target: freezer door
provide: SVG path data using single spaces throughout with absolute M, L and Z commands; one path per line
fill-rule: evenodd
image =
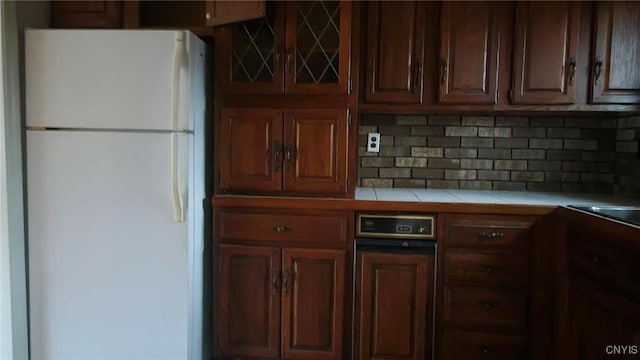
M 25 31 L 26 107 L 26 126 L 36 127 L 119 129 L 192 130 L 193 125 L 189 119 L 189 102 L 192 96 L 204 96 L 204 94 L 190 94 L 193 88 L 189 83 L 189 75 L 195 72 L 188 67 L 204 57 L 203 46 L 192 46 L 192 42 L 202 42 L 186 31 L 140 30 L 59 30 L 31 29 Z
M 55 131 L 27 131 L 28 216 L 28 245 L 29 263 L 31 354 L 33 359 L 184 359 L 188 358 L 189 254 L 197 252 L 198 242 L 188 238 L 190 233 L 202 233 L 189 228 L 192 208 L 186 203 L 186 222 L 177 224 L 171 190 L 171 134 L 98 133 Z M 187 174 L 186 154 L 180 154 L 182 174 Z M 180 187 L 184 190 L 188 181 L 182 175 Z

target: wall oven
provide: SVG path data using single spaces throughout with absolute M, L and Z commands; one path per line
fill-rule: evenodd
M 434 295 L 435 271 L 437 245 L 435 233 L 435 215 L 387 213 L 356 213 L 356 221 L 354 291 L 354 359 L 384 358 L 389 359 L 431 359 L 433 351 Z

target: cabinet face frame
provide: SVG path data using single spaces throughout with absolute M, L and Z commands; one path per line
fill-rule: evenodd
M 513 96 L 512 103 L 517 104 L 572 104 L 575 100 L 577 69 L 581 3 L 577 2 L 518 2 L 516 9 L 516 32 L 514 50 L 513 77 Z M 540 19 L 536 17 L 532 6 L 540 7 L 538 11 L 553 14 L 563 10 L 563 23 L 558 26 L 565 30 L 560 46 L 555 55 L 561 58 L 551 58 L 551 60 L 557 61 L 559 67 L 548 70 L 549 66 L 542 66 L 543 62 L 550 60 L 548 52 L 549 48 L 545 46 L 545 53 L 532 53 L 532 28 Z M 546 84 L 531 84 L 534 79 L 545 78 Z M 543 45 L 543 40 L 537 39 L 537 46 Z M 558 78 L 552 78 L 556 72 Z M 562 5 L 564 9 L 559 9 Z
M 425 68 L 424 57 L 426 9 L 425 2 L 421 1 L 405 2 L 401 3 L 397 2 L 372 1 L 368 3 L 367 45 L 365 102 L 398 103 L 422 103 L 423 75 Z M 390 27 L 394 27 L 398 21 L 409 22 L 408 33 L 402 34 L 408 48 L 386 50 L 382 47 L 386 44 L 390 46 L 397 44 L 397 40 L 384 25 L 386 18 Z M 389 64 L 394 64 L 397 60 L 396 56 L 403 56 L 406 73 L 403 79 L 397 79 L 397 73 L 393 74 L 394 69 L 383 68 L 383 64 L 389 59 Z M 392 13 L 383 12 L 384 5 L 392 6 L 397 9 L 406 7 L 410 14 L 409 18 L 404 17 L 398 18 L 394 17 Z M 382 75 L 395 78 L 398 86 L 385 86 L 381 80 Z M 393 58 L 387 59 L 388 55 Z
M 592 91 L 591 102 L 599 104 L 615 103 L 622 104 L 635 104 L 640 103 L 640 49 L 640 5 L 635 1 L 623 2 L 609 2 L 605 1 L 596 3 L 595 28 L 595 39 L 591 77 Z M 627 81 L 636 80 L 635 86 L 631 84 L 625 84 L 626 88 L 612 83 L 613 76 L 619 83 L 624 77 Z M 635 55 L 628 57 L 612 53 L 616 51 L 635 51 Z M 621 22 L 620 16 L 626 15 L 628 22 Z M 617 62 L 618 67 L 612 68 L 613 61 Z M 635 15 L 636 21 L 631 18 Z M 626 52 L 622 55 L 631 55 Z M 631 35 L 635 33 L 635 38 Z

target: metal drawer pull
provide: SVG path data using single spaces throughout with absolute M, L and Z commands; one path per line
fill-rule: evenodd
M 594 79 L 595 85 L 600 85 L 600 79 L 603 67 L 603 61 L 601 57 L 597 56 L 594 65 Z
M 289 294 L 289 284 L 292 279 L 293 271 L 292 273 L 291 269 L 285 269 L 283 275 L 283 288 L 284 294 L 285 296 Z
M 504 234 L 500 232 L 487 232 L 483 231 L 478 233 L 477 238 L 480 239 L 487 240 L 491 240 L 502 239 L 504 236 Z
M 278 233 L 287 232 L 291 232 L 293 229 L 290 227 L 278 225 L 272 227 L 272 230 L 278 232 Z
M 480 270 L 486 273 L 492 273 L 496 271 L 498 271 L 499 268 L 494 266 L 482 266 L 481 265 Z
M 493 308 L 494 308 L 494 304 L 490 302 L 483 302 L 482 305 L 485 309 L 489 310 Z
M 278 296 L 279 292 L 278 285 L 279 272 L 279 268 L 278 267 L 274 267 L 272 270 L 272 295 L 274 296 Z

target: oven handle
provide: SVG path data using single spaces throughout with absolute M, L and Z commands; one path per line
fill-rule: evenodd
M 436 252 L 437 244 L 435 240 L 422 240 L 406 239 L 372 238 L 356 238 L 355 243 L 356 251 L 363 252 L 393 253 L 414 254 L 419 254 L 434 255 Z

